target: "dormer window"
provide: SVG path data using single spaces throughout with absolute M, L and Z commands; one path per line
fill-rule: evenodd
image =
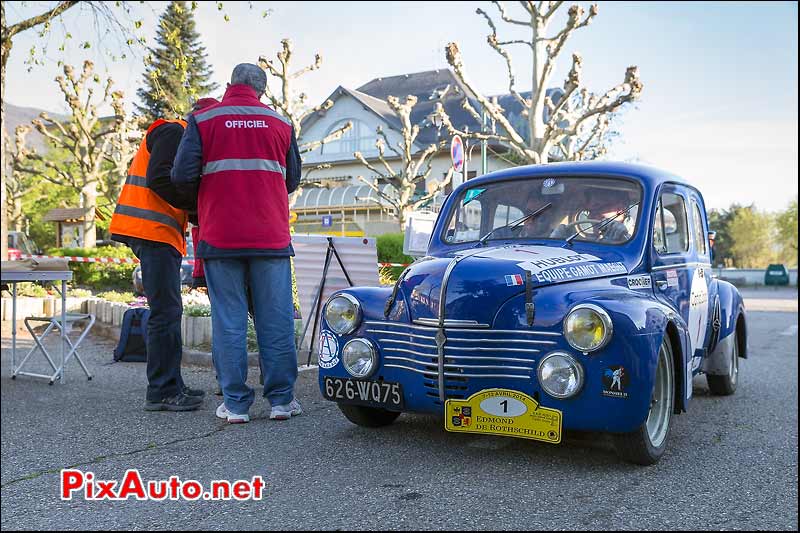
M 327 155 L 343 155 L 352 156 L 354 152 L 358 151 L 365 152 L 374 151 L 375 147 L 376 137 L 376 131 L 363 122 L 353 119 L 344 119 L 335 123 L 327 132 L 326 136 L 342 127 L 349 121 L 354 125 L 338 139 L 325 144 L 321 149 L 321 153 Z

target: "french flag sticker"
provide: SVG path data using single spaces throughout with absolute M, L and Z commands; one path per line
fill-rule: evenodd
M 513 274 L 515 275 L 505 275 L 505 278 L 507 286 L 516 286 L 521 285 L 523 284 L 523 280 L 522 276 L 518 274 Z

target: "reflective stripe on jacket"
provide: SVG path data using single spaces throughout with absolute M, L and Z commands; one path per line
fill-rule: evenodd
M 148 129 L 133 160 L 111 221 L 109 230 L 112 235 L 120 235 L 169 244 L 179 251 L 182 256 L 186 253 L 185 235 L 188 219 L 186 212 L 173 207 L 147 186 L 146 174 L 150 156 L 147 146 L 147 135 L 157 127 L 168 122 L 177 123 L 185 128 L 186 122 L 182 120 L 168 120 L 158 119 Z

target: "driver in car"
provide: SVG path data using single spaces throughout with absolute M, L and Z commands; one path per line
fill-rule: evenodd
M 578 237 L 580 238 L 613 244 L 625 242 L 630 238 L 630 234 L 623 222 L 625 215 L 619 213 L 628 207 L 626 194 L 608 189 L 599 189 L 586 192 L 583 212 L 588 213 L 588 220 L 579 224 L 562 224 L 551 233 L 550 238 L 567 239 L 582 228 L 589 231 L 581 231 Z M 599 222 L 610 219 L 616 215 L 619 216 L 604 224 L 602 228 L 596 227 L 589 230 L 589 226 L 593 224 L 600 226 Z

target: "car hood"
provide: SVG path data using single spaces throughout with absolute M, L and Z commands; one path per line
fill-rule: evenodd
M 443 280 L 447 277 L 445 316 L 447 320 L 475 321 L 479 324 L 491 325 L 499 307 L 510 298 L 526 291 L 526 275 L 530 271 L 530 282 L 533 289 L 560 283 L 627 274 L 632 265 L 626 265 L 620 251 L 586 252 L 577 246 L 573 248 L 539 245 L 516 245 L 480 248 L 458 252 L 448 257 L 426 258 L 412 265 L 401 282 L 401 288 L 407 299 L 412 320 L 425 322 L 438 319 L 439 304 Z

